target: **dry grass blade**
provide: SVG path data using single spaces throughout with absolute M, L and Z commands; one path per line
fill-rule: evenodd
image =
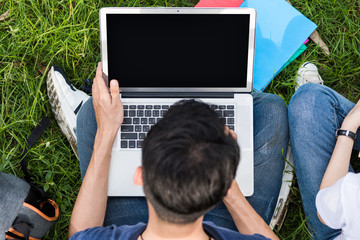
M 316 30 L 310 35 L 310 39 L 315 43 L 320 46 L 320 47 L 327 56 L 331 55 L 330 54 L 329 50 L 327 46 L 324 42 L 320 37 L 318 32 Z
M 0 16 L 0 21 L 3 21 L 9 18 L 9 10 L 6 11 L 6 12 L 1 15 Z

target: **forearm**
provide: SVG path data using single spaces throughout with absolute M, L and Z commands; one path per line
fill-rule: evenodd
M 236 225 L 239 232 L 243 234 L 247 234 L 251 235 L 255 234 L 259 234 L 271 239 L 279 239 L 257 212 L 255 211 L 246 199 L 238 188 L 234 188 L 232 192 L 227 194 L 229 195 L 223 200 Z
M 320 186 L 320 190 L 331 186 L 338 180 L 343 177 L 348 173 L 349 168 L 352 149 L 354 144 L 354 140 L 347 136 L 338 136 L 334 150 L 329 162 L 328 166 L 326 170 Z M 357 132 L 358 126 L 357 121 L 355 121 L 348 116 L 342 123 L 341 129 L 351 131 L 355 133 Z
M 106 136 L 103 134 L 96 134 L 92 157 L 87 170 L 81 187 L 72 213 L 69 230 L 69 238 L 75 233 L 91 227 L 102 226 L 104 220 L 107 201 L 108 176 L 111 154 L 111 150 L 113 143 L 112 137 Z
M 334 150 L 323 178 L 320 186 L 320 190 L 331 186 L 338 180 L 343 177 L 348 173 L 350 162 L 351 154 L 354 142 L 355 141 L 346 136 L 339 136 L 336 143 Z

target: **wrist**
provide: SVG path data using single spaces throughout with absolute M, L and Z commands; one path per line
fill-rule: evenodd
M 96 136 L 97 136 L 103 140 L 106 141 L 114 141 L 116 137 L 117 133 L 119 129 L 109 128 L 104 127 L 100 127 L 97 129 Z
M 97 133 L 95 137 L 94 145 L 93 146 L 92 161 L 97 164 L 99 163 L 110 162 L 111 154 L 114 141 L 108 137 L 104 137 L 100 134 Z
M 226 196 L 224 198 L 224 200 L 223 200 L 226 205 L 231 205 L 237 202 L 241 201 L 246 200 L 245 196 L 242 193 L 240 189 L 237 185 L 231 187 L 228 191 Z
M 98 129 L 96 133 L 94 145 L 94 147 L 97 146 L 101 146 L 101 148 L 109 150 L 111 150 L 113 146 L 117 133 L 117 132 L 101 130 L 102 129 Z
M 358 126 L 352 122 L 346 121 L 346 119 L 345 119 L 342 124 L 340 129 L 344 130 L 348 130 L 353 132 L 356 133 L 359 126 Z
M 336 132 L 335 137 L 336 135 L 336 138 L 342 137 L 346 137 L 352 140 L 353 141 L 355 140 L 357 136 L 355 135 L 357 134 L 352 131 L 343 129 L 338 129 Z

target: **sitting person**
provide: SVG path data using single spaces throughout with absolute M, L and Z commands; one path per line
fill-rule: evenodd
M 110 94 L 102 78 L 101 66 L 99 64 L 93 84 L 93 98 L 83 103 L 85 98 L 75 96 L 79 91 L 70 84 L 63 73 L 52 68 L 48 78 L 48 90 L 52 95 L 49 100 L 60 98 L 52 104 L 55 115 L 62 130 L 70 136 L 75 130 L 75 126 L 66 117 L 77 115 L 76 136 L 69 139 L 77 141 L 81 172 L 83 182 L 72 215 L 69 232 L 72 239 L 183 239 L 265 239 L 261 235 L 273 239 L 278 239 L 268 226 L 274 211 L 281 184 L 284 162 L 282 153 L 287 151 L 288 140 L 287 109 L 282 99 L 276 95 L 263 93 L 253 94 L 254 102 L 254 168 L 255 192 L 251 197 L 245 198 L 234 180 L 235 173 L 239 159 L 239 150 L 233 138 L 235 134 L 223 125 L 219 125 L 217 116 L 204 104 L 194 101 L 180 103 L 172 107 L 160 122 L 152 127 L 143 144 L 143 163 L 136 173 L 134 179 L 137 184 L 143 184 L 146 197 L 107 197 L 107 179 L 112 145 L 117 131 L 122 123 L 123 111 L 119 95 L 119 87 L 117 81 L 111 81 Z M 175 159 L 182 159 L 180 167 L 174 168 L 173 164 Z M 181 146 L 184 150 L 177 155 L 174 146 Z M 152 162 L 160 162 L 157 168 L 149 167 Z M 83 99 L 75 104 L 74 98 Z M 63 114 L 65 118 L 61 118 L 62 110 L 69 114 Z M 171 169 L 170 174 L 162 169 Z M 171 156 L 166 159 L 158 156 Z M 191 121 L 192 125 L 184 124 Z M 160 136 L 166 137 L 160 141 Z
M 359 128 L 360 124 L 360 101 L 355 105 L 330 88 L 319 84 L 309 83 L 299 88 L 292 98 L 289 105 L 289 121 L 291 142 L 294 156 L 295 168 L 305 212 L 311 233 L 315 239 L 360 239 L 360 222 L 359 218 L 360 210 L 360 174 L 354 174 L 350 162 L 351 153 L 353 149 L 360 150 L 360 139 L 355 137 L 360 134 Z M 315 65 L 310 63 L 305 63 L 299 70 L 299 80 L 322 83 L 321 78 Z

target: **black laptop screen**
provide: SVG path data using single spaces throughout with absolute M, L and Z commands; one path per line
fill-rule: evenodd
M 118 79 L 120 87 L 147 87 L 158 88 L 165 87 L 169 88 L 176 87 L 185 88 L 189 87 L 202 88 L 222 87 L 227 88 L 237 88 L 246 87 L 249 37 L 249 15 L 205 14 L 107 14 L 108 75 L 110 79 Z

